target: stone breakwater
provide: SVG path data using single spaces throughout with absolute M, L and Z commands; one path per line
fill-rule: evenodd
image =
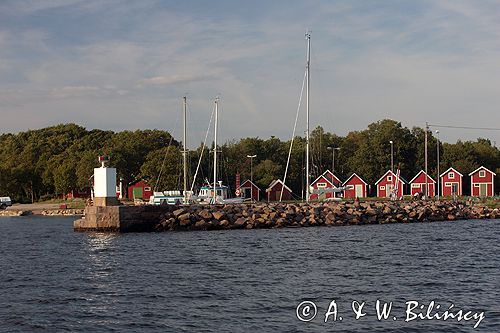
M 412 223 L 438 221 L 449 221 L 465 219 L 477 219 L 500 218 L 500 212 L 498 208 L 493 209 L 480 205 L 470 205 L 463 202 L 375 202 L 353 203 L 345 202 L 298 204 L 273 204 L 261 203 L 234 205 L 148 206 L 87 207 L 83 218 L 74 222 L 74 229 L 78 231 L 92 230 L 103 231 L 119 231 L 123 232 L 138 231 L 178 231 L 201 230 L 242 229 L 354 225 L 397 223 Z
M 293 227 L 330 226 L 376 224 L 395 223 L 407 223 L 472 219 L 500 218 L 500 210 L 481 206 L 470 206 L 464 203 L 446 202 L 377 202 L 355 203 L 340 202 L 336 203 L 278 204 L 228 205 L 222 206 L 201 206 L 179 207 L 167 213 L 162 214 L 160 222 L 154 226 L 154 230 L 159 231 L 191 230 L 272 228 Z

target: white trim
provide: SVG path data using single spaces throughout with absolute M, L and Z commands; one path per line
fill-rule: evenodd
M 310 186 L 314 186 L 314 185 L 319 179 L 323 177 L 331 186 L 335 188 L 336 186 L 330 181 L 329 181 L 327 177 L 323 174 L 319 176 L 310 184 Z
M 392 175 L 388 175 L 387 177 L 387 181 L 392 181 Z
M 486 176 L 486 171 L 484 170 L 480 170 L 478 173 L 478 177 L 483 178 L 487 177 Z
M 366 185 L 368 185 L 360 176 L 355 173 L 354 173 L 341 185 L 345 186 L 346 182 L 347 183 L 355 176 L 359 179 Z
M 251 180 L 248 179 L 246 180 L 242 183 L 241 182 L 240 188 L 243 188 L 244 186 L 247 182 L 254 186 L 256 188 L 260 191 L 261 190 L 256 184 L 251 181 Z M 252 186 L 248 187 L 249 188 Z
M 382 185 L 381 187 L 380 185 L 380 190 L 385 190 L 386 188 L 386 187 Z
M 328 169 L 320 176 L 325 176 L 326 179 L 328 180 L 328 179 L 325 175 L 328 173 L 332 175 L 339 184 L 342 184 L 342 181 L 332 172 Z M 333 183 L 331 184 L 335 186 Z
M 450 179 L 455 179 L 455 173 L 454 172 L 450 172 L 447 174 L 447 178 Z
M 390 170 L 388 170 L 376 183 L 375 181 L 375 185 L 376 185 L 382 181 L 383 180 L 384 180 L 387 174 L 390 173 L 395 176 L 395 174 Z
M 436 181 L 431 177 L 426 174 L 424 170 L 420 170 L 422 171 L 418 172 L 416 176 L 411 180 L 410 179 L 410 183 L 414 183 L 412 182 L 422 173 L 428 177 L 430 179 L 431 183 L 436 183 Z M 426 184 L 425 182 L 421 184 Z
M 282 181 L 279 179 L 275 180 L 274 179 L 266 190 L 266 192 L 270 192 L 273 187 L 277 185 L 276 184 L 280 183 L 285 188 L 292 193 L 293 193 L 291 189 L 286 185 L 284 185 Z
M 497 174 L 492 171 L 483 166 L 480 167 L 470 173 L 469 172 L 469 176 L 471 176 L 478 171 L 478 170 L 483 169 L 489 172 L 495 176 L 497 176 L 495 175 Z
M 449 168 L 439 176 L 442 177 L 446 174 L 452 170 L 453 171 L 461 177 L 463 177 L 463 175 L 455 169 L 452 167 Z

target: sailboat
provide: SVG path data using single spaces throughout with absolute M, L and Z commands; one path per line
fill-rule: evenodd
M 222 204 L 239 203 L 243 202 L 243 198 L 229 198 L 229 190 L 228 186 L 222 185 L 222 181 L 217 180 L 218 169 L 217 156 L 218 152 L 217 148 L 218 120 L 219 98 L 217 97 L 215 101 L 215 108 L 214 131 L 214 148 L 213 152 L 214 158 L 213 163 L 214 167 L 213 174 L 213 183 L 208 183 L 201 187 L 198 195 L 196 198 L 197 201 L 202 204 Z
M 184 182 L 183 191 L 178 190 L 174 190 L 159 192 L 153 192 L 153 195 L 150 197 L 149 204 L 156 205 L 167 204 L 174 205 L 185 204 L 189 204 L 192 200 L 193 192 L 187 190 L 187 140 L 186 134 L 187 98 L 183 96 L 183 124 L 184 122 L 183 131 L 183 178 Z

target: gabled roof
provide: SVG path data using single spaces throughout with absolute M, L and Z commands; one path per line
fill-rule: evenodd
M 430 179 L 432 183 L 436 183 L 436 181 L 431 177 L 426 174 L 424 170 L 420 170 L 420 172 L 418 172 L 416 176 L 412 178 L 414 179 L 410 180 L 410 183 L 414 183 L 412 182 L 417 178 L 418 178 L 419 175 L 423 173 L 425 175 Z
M 142 178 L 141 179 L 137 179 L 129 183 L 129 186 L 133 186 L 140 182 L 142 182 L 146 185 L 150 187 L 151 187 L 151 186 L 146 179 Z
M 384 179 L 389 173 L 394 177 L 396 177 L 396 175 L 390 170 L 389 170 L 374 184 L 376 185 Z M 400 176 L 399 179 L 399 180 L 403 182 L 403 184 L 408 184 L 408 183 L 404 178 Z
M 284 185 L 284 189 L 285 188 L 292 193 L 292 191 L 288 186 L 283 184 L 283 183 L 280 179 L 276 179 L 271 182 L 269 186 L 266 190 L 266 192 L 274 187 L 276 184 L 281 183 L 279 184 Z
M 355 173 L 353 173 L 342 185 L 344 186 L 346 184 L 355 176 L 359 178 L 365 185 L 368 185 L 360 176 Z
M 342 182 L 333 172 L 328 169 L 321 175 L 324 176 L 326 178 L 333 184 L 333 180 L 338 181 L 339 184 L 343 183 Z M 331 179 L 330 176 L 333 176 Z
M 459 175 L 461 176 L 459 177 L 463 177 L 463 175 L 455 169 L 452 167 L 450 167 L 450 168 L 441 174 L 440 177 L 442 177 L 446 174 L 452 170 L 453 171 Z
M 495 176 L 497 176 L 495 175 L 497 174 L 483 166 L 480 166 L 480 167 L 470 173 L 469 172 L 469 176 L 471 176 L 475 173 L 479 171 L 480 169 L 484 169 L 484 170 L 489 172 Z
M 311 186 L 312 186 L 321 178 L 325 179 L 331 186 L 336 187 L 324 173 L 323 174 L 317 177 L 310 185 Z
M 244 186 L 246 183 L 250 183 L 254 187 L 260 190 L 261 190 L 257 185 L 250 180 L 248 180 L 248 179 L 244 181 L 240 186 L 240 188 Z

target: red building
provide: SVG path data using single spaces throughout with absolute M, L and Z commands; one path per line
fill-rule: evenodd
M 393 190 L 396 186 L 396 176 L 390 169 L 375 183 L 377 190 L 377 197 L 390 197 Z M 401 198 L 404 193 L 404 185 L 408 183 L 400 176 L 397 182 L 397 192 L 396 194 L 397 198 Z
M 440 180 L 441 196 L 462 196 L 462 181 L 463 175 L 452 167 L 451 167 L 440 175 Z
M 65 198 L 68 199 L 73 199 L 78 198 L 87 199 L 91 197 L 91 189 L 89 188 L 87 188 L 83 190 L 72 190 L 68 193 L 66 194 Z
M 245 180 L 241 185 L 240 187 L 241 195 L 242 198 L 250 198 L 255 201 L 259 201 L 260 199 L 260 191 L 261 191 L 259 187 L 249 180 Z
M 283 187 L 282 201 L 287 201 L 292 199 L 292 191 L 288 186 L 284 185 L 282 181 L 279 179 L 275 180 L 274 179 L 266 190 L 267 198 L 268 201 L 279 201 L 280 199 L 281 191 Z
M 427 197 L 431 197 L 435 196 L 435 188 L 436 182 L 422 170 L 410 181 L 411 190 L 410 193 L 413 197 L 416 193 L 427 193 Z M 428 184 L 428 191 L 425 191 L 426 183 Z M 427 181 L 426 179 L 427 176 Z
M 360 177 L 355 173 L 353 173 L 343 184 L 343 186 L 347 188 L 344 191 L 344 198 L 360 198 L 367 197 L 367 186 L 368 184 Z
M 151 186 L 145 181 L 144 180 L 140 180 L 136 182 L 131 184 L 128 188 L 128 198 L 131 199 L 136 199 L 149 200 L 149 199 L 153 194 L 153 190 Z
M 334 175 L 330 170 L 327 170 L 310 184 L 312 190 L 311 193 L 316 191 L 320 193 L 314 193 L 310 194 L 310 200 L 334 198 L 337 193 L 333 192 L 328 192 L 328 189 L 334 189 L 340 187 L 342 183 L 339 178 Z M 321 194 L 321 190 L 325 190 L 325 192 Z
M 488 169 L 482 166 L 468 174 L 471 178 L 471 196 L 494 196 L 494 179 L 496 175 L 495 173 Z

